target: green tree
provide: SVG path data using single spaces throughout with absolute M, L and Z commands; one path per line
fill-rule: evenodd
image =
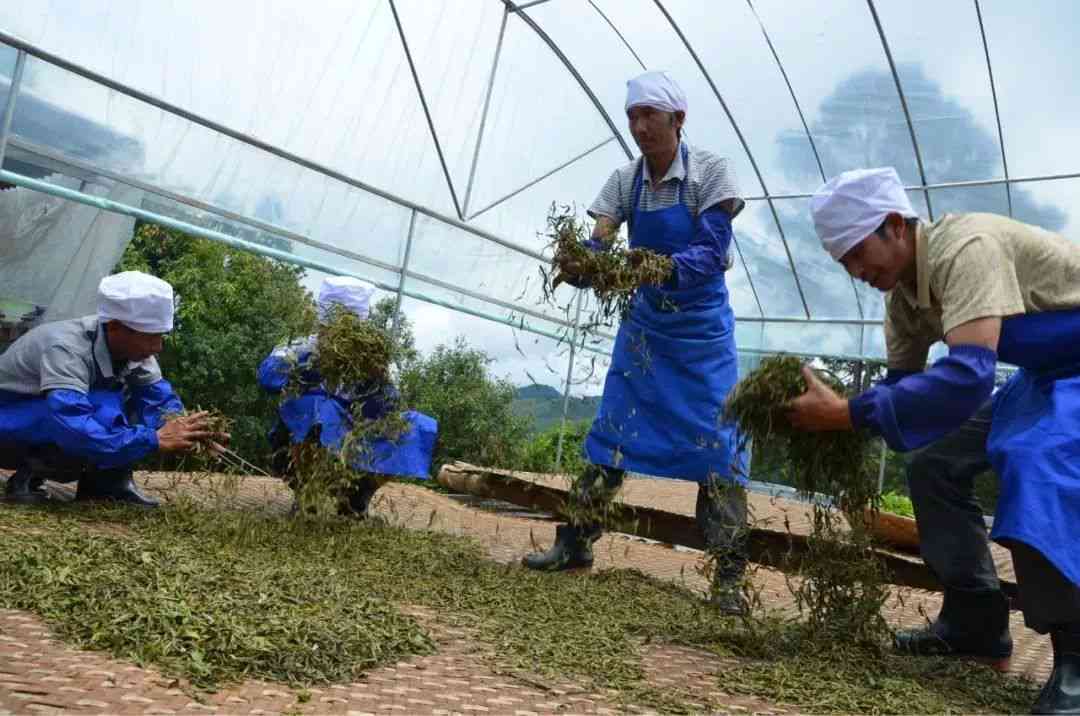
M 580 475 L 587 464 L 583 455 L 584 442 L 593 422 L 586 419 L 566 423 L 562 449 L 561 463 L 556 471 L 556 458 L 558 454 L 559 434 L 562 428 L 561 420 L 541 432 L 526 444 L 520 463 L 520 469 L 533 472 L 548 473 L 557 472 L 568 475 Z
M 394 359 L 396 367 L 401 370 L 419 358 L 419 353 L 415 346 L 415 338 L 412 323 L 403 312 L 399 318 L 396 337 L 394 344 Z M 391 332 L 395 310 L 397 304 L 395 298 L 391 296 L 382 298 L 373 305 L 370 310 L 369 319 L 387 333 Z
M 509 381 L 492 377 L 488 368 L 492 359 L 483 351 L 471 348 L 464 337 L 458 337 L 452 345 L 440 345 L 431 355 L 414 360 L 401 373 L 400 388 L 404 404 L 433 417 L 439 422 L 439 438 L 432 466 L 433 474 L 445 463 L 460 460 L 493 467 L 517 467 L 530 427 L 530 419 L 513 414 L 512 410 L 515 388 Z
M 313 332 L 315 315 L 313 301 L 300 282 L 305 273 L 302 269 L 151 224 L 139 224 L 116 270 L 140 270 L 160 277 L 172 284 L 177 297 L 175 324 L 159 359 L 164 374 L 189 408 L 217 409 L 234 420 L 232 447 L 252 463 L 268 466 L 270 449 L 265 436 L 275 416 L 278 399 L 259 389 L 255 369 L 278 343 Z

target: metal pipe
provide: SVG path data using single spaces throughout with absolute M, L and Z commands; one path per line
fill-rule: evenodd
M 610 130 L 622 147 L 628 159 L 634 158 L 632 152 L 611 118 L 592 90 L 575 67 L 561 50 L 534 20 L 511 0 L 502 0 L 520 18 L 530 26 L 533 30 L 557 57 L 576 80 L 581 88 L 585 93 L 608 125 Z
M 987 67 L 994 108 L 1000 149 L 1002 157 L 1004 177 L 1008 182 L 1009 174 L 1003 136 L 1002 127 L 996 88 L 985 29 L 981 13 L 980 0 L 973 0 L 977 16 Z M 1013 216 L 1013 210 L 1010 184 L 1006 183 L 1005 185 L 1009 215 Z
M 290 162 L 321 175 L 326 176 L 475 235 L 479 236 L 517 252 L 543 260 L 542 256 L 536 252 L 488 232 L 469 225 L 457 218 L 448 216 L 386 191 L 377 188 L 362 181 L 206 118 L 149 94 L 115 81 L 105 76 L 62 58 L 10 34 L 0 30 L 0 42 L 14 47 L 30 55 L 132 98 L 163 110 L 169 113 Z
M 760 28 L 784 81 L 803 127 L 818 168 L 822 183 L 826 182 L 826 176 L 821 159 L 812 134 L 784 66 L 766 28 L 764 23 L 753 4 L 753 0 L 746 1 Z M 860 317 L 864 317 L 864 313 L 861 300 L 853 277 L 849 277 Z
M 733 128 L 742 147 L 746 153 L 757 178 L 767 197 L 769 193 L 761 171 L 738 124 L 702 61 L 674 19 L 668 12 L 660 0 L 653 0 L 658 8 L 668 21 L 697 65 L 716 97 Z M 784 248 L 807 319 L 811 315 L 794 260 L 775 206 L 771 198 L 766 198 Z
M 401 302 L 410 260 L 416 220 L 416 213 L 415 211 L 410 214 L 410 221 L 400 275 L 396 294 L 392 324 L 392 337 L 394 344 L 397 341 L 399 330 Z
M 880 38 L 895 84 L 901 104 L 907 123 L 921 181 L 924 188 L 927 184 L 926 175 L 916 134 L 906 98 L 891 51 L 873 0 L 867 0 L 868 5 Z M 928 217 L 932 221 L 934 217 L 929 191 L 923 188 L 928 211 Z
M 531 7 L 549 2 L 549 0 L 531 0 L 531 1 L 519 4 L 520 5 L 511 5 L 512 12 L 519 12 L 526 9 Z
M 1039 175 L 1031 175 L 1027 176 L 991 179 L 944 182 L 922 185 L 911 185 L 905 186 L 905 190 L 918 191 L 955 188 L 978 187 L 1005 184 L 1011 185 L 1022 183 L 1041 182 L 1076 179 L 1080 178 L 1079 172 Z M 743 198 L 748 202 L 765 200 L 770 198 L 775 200 L 784 199 L 805 199 L 810 198 L 814 195 L 810 193 L 794 193 L 778 195 L 774 194 L 768 196 L 758 195 Z
M 622 42 L 638 63 L 643 70 L 648 69 L 640 57 L 615 25 L 593 0 L 587 0 L 592 7 L 603 19 Z
M 573 322 L 574 327 L 572 334 L 564 392 L 559 436 L 558 439 L 554 471 L 559 473 L 562 458 L 569 400 L 576 354 L 576 349 L 583 295 L 584 291 L 579 290 L 577 295 L 575 316 Z
M 489 110 L 490 102 L 505 33 L 510 8 L 504 5 L 504 11 L 497 40 L 496 48 L 488 81 L 477 139 L 471 164 L 464 202 L 462 209 L 464 214 L 467 215 L 481 146 Z
M 400 273 L 400 267 L 337 246 L 318 241 L 306 236 L 261 220 L 244 216 L 218 206 L 184 196 L 139 180 L 123 176 L 105 169 L 97 168 L 82 161 L 12 135 L 8 145 L 60 164 L 69 166 L 96 177 L 101 177 L 186 205 L 259 230 L 271 235 L 367 264 L 395 274 Z
M 614 137 L 609 137 L 598 144 L 588 149 L 521 187 L 487 205 L 466 218 L 471 221 L 484 213 L 519 194 L 565 168 L 605 146 L 614 140 Z
M 436 151 L 459 219 L 464 220 L 464 216 L 461 204 L 458 199 L 445 159 L 444 153 L 441 146 L 418 74 L 411 53 L 410 49 L 401 24 L 394 0 L 389 0 L 389 4 L 415 85 Z
M 20 90 L 26 61 L 26 52 L 18 50 L 11 83 L 9 87 L 9 93 L 6 99 L 2 121 L 0 125 L 0 168 L 2 168 L 15 108 L 16 100 Z
M 529 316 L 567 328 L 573 328 L 569 320 L 545 314 L 523 306 L 490 296 L 482 294 L 445 282 L 440 279 L 410 271 L 406 271 L 404 275 L 431 285 L 515 312 Z
M 317 261 L 241 239 L 105 198 L 87 194 L 4 170 L 0 170 L 0 180 L 12 184 L 111 212 L 129 216 L 223 244 L 234 248 L 288 263 L 305 267 L 329 274 L 353 276 L 366 281 L 385 291 L 392 292 L 397 290 L 396 286 Z M 513 321 L 408 290 L 402 290 L 402 295 L 431 304 L 522 330 L 558 341 L 564 338 L 557 334 L 533 327 L 522 320 Z M 606 356 L 606 351 L 583 345 L 583 349 Z

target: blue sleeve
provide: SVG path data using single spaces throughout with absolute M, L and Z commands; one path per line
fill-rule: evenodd
M 667 288 L 688 288 L 703 284 L 726 271 L 728 254 L 732 238 L 732 216 L 719 206 L 712 206 L 697 217 L 694 237 L 687 248 L 671 256 L 674 265 L 672 275 L 666 284 Z
M 999 356 L 1002 361 L 1033 370 L 1042 371 L 1058 368 L 1068 369 L 1080 364 L 1080 309 L 1017 315 L 1003 320 L 998 349 Z
M 289 363 L 286 359 L 275 352 L 264 359 L 260 364 L 257 371 L 259 384 L 267 393 L 276 394 L 282 391 L 288 380 L 290 369 Z
M 85 395 L 76 391 L 59 389 L 48 392 L 46 400 L 50 415 L 52 437 L 63 451 L 92 460 L 99 467 L 107 469 L 129 465 L 157 450 L 158 442 L 156 431 L 148 426 L 130 426 L 121 419 L 106 425 L 96 418 L 94 406 Z
M 973 345 L 959 345 L 951 348 L 949 355 L 938 361 L 928 370 L 903 376 L 891 385 L 879 384 L 851 400 L 849 405 L 853 426 L 869 430 L 883 437 L 890 448 L 903 452 L 923 446 L 960 427 L 992 394 L 997 354 L 989 348 Z
M 162 379 L 148 385 L 132 387 L 130 397 L 126 407 L 132 418 L 133 423 L 147 426 L 157 431 L 164 424 L 166 415 L 173 413 L 180 413 L 184 411 L 184 405 L 167 380 Z
M 884 378 L 874 385 L 892 386 L 901 380 L 909 376 L 917 374 L 920 371 L 909 371 L 889 368 Z

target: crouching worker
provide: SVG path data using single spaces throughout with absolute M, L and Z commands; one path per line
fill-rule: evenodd
M 340 453 L 359 420 L 376 421 L 399 409 L 399 394 L 389 378 L 356 385 L 346 390 L 330 391 L 315 366 L 319 347 L 316 334 L 276 348 L 259 366 L 258 377 L 262 388 L 273 395 L 283 393 L 291 378 L 298 390 L 280 403 L 277 423 L 269 435 L 276 454 L 286 459 L 278 461 L 278 473 L 296 473 L 296 456 L 305 441 L 315 442 L 332 453 Z M 358 448 L 352 444 L 348 449 L 349 466 L 358 474 L 339 499 L 338 512 L 363 518 L 377 489 L 391 477 L 428 479 L 437 433 L 437 423 L 433 418 L 414 411 L 406 411 L 400 415 L 408 425 L 406 431 L 398 437 L 367 440 Z M 367 320 L 373 287 L 352 277 L 331 277 L 324 280 L 319 292 L 318 307 L 320 321 L 326 321 L 335 307 L 344 308 L 363 320 Z M 294 474 L 285 478 L 297 495 L 299 508 L 299 484 Z M 292 466 L 287 464 L 289 454 L 293 455 Z
M 43 481 L 78 482 L 76 500 L 111 500 L 147 507 L 156 507 L 158 502 L 140 493 L 133 482 L 133 463 L 154 452 L 186 452 L 208 438 L 223 441 L 229 436 L 209 432 L 205 413 L 165 420 L 166 415 L 183 411 L 183 404 L 163 377 L 154 356 L 162 350 L 162 335 L 173 329 L 173 290 L 167 282 L 140 272 L 124 272 L 104 278 L 98 286 L 98 315 L 47 323 L 30 330 L 0 355 L 0 467 L 16 470 L 6 484 L 6 501 L 21 503 L 40 503 L 48 500 Z

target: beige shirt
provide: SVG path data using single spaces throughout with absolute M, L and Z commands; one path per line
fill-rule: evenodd
M 1080 307 L 1080 246 L 1057 234 L 994 213 L 948 214 L 932 224 L 919 223 L 916 235 L 916 286 L 901 282 L 886 297 L 885 334 L 889 369 L 916 371 L 925 368 L 930 346 L 956 327 L 979 318 L 1002 317 Z

